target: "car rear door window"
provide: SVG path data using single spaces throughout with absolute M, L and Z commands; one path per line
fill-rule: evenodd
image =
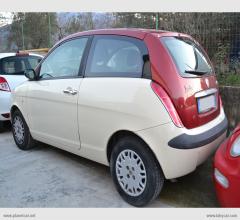
M 102 36 L 95 36 L 93 41 L 86 67 L 85 76 L 90 77 L 142 77 L 144 62 L 144 56 L 148 55 L 147 49 L 145 45 L 141 40 L 129 37 L 121 36 L 106 35 Z
M 13 56 L 11 57 L 7 57 L 2 59 L 1 64 L 1 74 L 4 75 L 23 75 L 25 70 L 28 69 L 34 69 L 41 60 L 41 57 L 35 56 Z
M 161 40 L 165 46 L 168 50 L 174 61 L 180 73 L 183 77 L 194 77 L 194 75 L 198 76 L 200 74 L 198 73 L 207 74 L 211 74 L 213 71 L 207 56 L 203 50 L 194 42 L 191 40 L 187 38 L 181 37 L 162 37 Z M 188 73 L 190 72 L 191 74 Z
M 53 51 L 49 54 L 49 56 L 45 59 L 41 65 L 41 67 L 39 75 L 40 79 L 46 79 L 68 77 L 74 77 L 78 76 L 81 62 L 83 55 L 88 39 L 87 37 L 82 37 L 84 38 L 79 38 L 75 39 L 65 42 L 59 46 Z

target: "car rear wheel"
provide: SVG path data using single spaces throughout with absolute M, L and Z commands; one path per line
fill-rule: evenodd
M 134 206 L 140 207 L 146 205 L 153 200 L 158 196 L 163 186 L 164 182 L 164 176 L 160 167 L 158 163 L 153 154 L 145 143 L 141 140 L 135 137 L 129 136 L 118 141 L 115 145 L 112 152 L 111 157 L 110 164 L 111 174 L 114 182 L 119 193 L 125 201 Z
M 12 131 L 15 142 L 18 147 L 23 150 L 28 150 L 34 147 L 36 143 L 36 142 L 32 137 L 30 133 L 29 129 L 25 121 L 23 116 L 19 110 L 15 110 L 12 116 Z

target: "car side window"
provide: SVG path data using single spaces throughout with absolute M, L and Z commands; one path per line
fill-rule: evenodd
M 142 77 L 143 73 L 144 65 L 144 59 L 148 54 L 148 52 L 144 42 L 138 39 L 130 37 L 109 35 L 102 35 L 100 36 L 96 36 L 94 37 L 92 45 L 87 63 L 85 74 L 86 77 Z
M 88 39 L 87 37 L 82 37 L 84 38 L 80 38 L 68 41 L 64 43 L 59 46 L 45 59 L 41 65 L 39 76 L 40 79 L 48 79 L 60 77 L 73 77 L 78 76 L 80 66 L 82 58 Z
M 4 58 L 0 60 L 0 69 L 1 75 L 24 75 L 24 71 L 27 69 L 35 68 L 40 61 L 41 61 L 41 57 L 29 55 L 24 55 L 19 56 L 12 56 Z

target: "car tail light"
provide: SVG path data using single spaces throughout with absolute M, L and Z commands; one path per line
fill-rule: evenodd
M 10 117 L 10 113 L 5 113 L 1 115 L 5 118 L 9 118 Z
M 163 88 L 158 84 L 154 82 L 151 82 L 151 86 L 153 90 L 158 97 L 162 102 L 169 114 L 172 120 L 177 127 L 183 127 L 183 125 L 181 119 L 180 119 L 178 114 L 170 98 Z
M 16 54 L 16 56 L 29 56 L 29 53 L 22 51 L 24 52 L 18 51 Z
M 6 79 L 4 77 L 0 77 L 0 91 L 4 91 L 11 92 L 11 91 Z

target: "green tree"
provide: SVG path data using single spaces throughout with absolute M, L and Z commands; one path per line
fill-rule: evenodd
M 115 23 L 114 27 L 122 28 L 130 28 L 128 27 L 135 28 L 146 28 L 151 29 L 155 28 L 155 13 L 146 13 L 130 12 L 124 13 L 126 12 L 122 12 L 118 13 L 114 13 L 115 19 L 116 20 Z
M 56 13 L 15 13 L 13 19 L 10 32 L 10 41 L 15 42 L 19 49 L 30 49 L 35 48 L 48 47 L 50 42 L 51 44 L 52 42 L 52 38 L 57 29 L 57 26 Z
M 87 13 L 75 13 L 73 16 L 69 17 L 68 18 L 68 13 L 64 14 L 64 16 L 59 18 L 58 25 L 58 39 L 60 39 L 70 34 L 86 30 L 90 30 L 95 29 L 95 23 L 93 13 L 89 12 Z

